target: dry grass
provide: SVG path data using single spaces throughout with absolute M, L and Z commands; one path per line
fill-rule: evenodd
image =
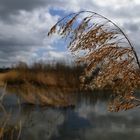
M 131 93 L 137 89 L 139 85 L 140 81 L 140 64 L 137 53 L 134 47 L 131 43 L 126 34 L 113 22 L 107 18 L 97 13 L 90 11 L 82 11 L 70 14 L 61 19 L 52 27 L 48 33 L 48 37 L 52 34 L 57 32 L 61 37 L 68 40 L 68 49 L 77 56 L 77 63 L 86 63 L 87 67 L 85 68 L 85 72 L 80 78 L 83 83 L 83 87 L 89 89 L 93 89 L 97 88 L 100 89 L 111 88 L 118 96 L 121 95 L 126 96 L 131 98 Z
M 3 81 L 8 84 L 6 85 L 28 84 L 36 86 L 47 87 L 61 88 L 74 89 L 79 88 L 80 84 L 79 76 L 80 76 L 83 70 L 83 66 L 73 65 L 75 66 L 70 66 L 63 63 L 57 63 L 54 65 L 50 64 L 36 63 L 31 66 L 27 66 L 26 64 L 20 63 L 14 68 L 10 71 L 4 74 L 2 80 Z
M 4 79 L 7 74 L 8 73 L 4 74 L 6 73 L 0 73 L 0 86 L 4 86 Z
M 17 96 L 19 96 L 27 103 L 43 105 L 64 106 L 68 106 L 73 104 L 71 99 L 72 93 L 76 92 L 80 90 L 80 80 L 79 78 L 83 71 L 83 66 L 77 65 L 68 65 L 64 63 L 60 62 L 59 63 L 54 64 L 34 63 L 32 66 L 28 66 L 28 65 L 24 63 L 20 63 L 16 66 L 10 71 L 4 74 L 2 80 L 5 83 L 7 83 L 7 90 L 9 90 L 11 94 L 12 93 L 17 93 Z
M 137 54 L 134 48 L 128 38 L 125 34 L 115 23 L 103 16 L 97 13 L 90 11 L 83 11 L 71 14 L 63 18 L 56 23 L 49 31 L 48 36 L 56 32 L 59 33 L 62 38 L 68 39 L 69 43 L 68 42 L 68 47 L 72 53 L 76 54 L 78 63 L 86 63 L 87 67 L 85 68 L 85 72 L 81 78 L 85 87 L 85 81 L 86 77 L 93 77 L 93 76 L 97 69 L 100 69 L 94 78 L 88 78 L 90 79 L 86 86 L 91 89 L 98 88 L 103 89 L 108 86 L 117 93 L 122 94 L 128 94 L 132 91 L 138 87 L 138 81 L 140 81 L 140 76 L 138 71 L 140 71 L 140 65 Z M 81 14 L 85 14 L 83 18 L 84 19 L 80 19 Z
M 14 125 L 10 124 L 11 120 L 12 113 L 11 111 L 7 112 L 7 111 L 2 103 L 0 101 L 0 111 L 1 115 L 0 122 L 0 140 L 19 140 L 21 133 L 22 126 L 22 122 L 20 120 Z M 20 108 L 20 103 L 19 105 L 19 110 Z

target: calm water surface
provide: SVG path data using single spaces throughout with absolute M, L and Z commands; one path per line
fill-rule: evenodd
M 63 108 L 55 107 L 42 107 L 22 104 L 19 109 L 19 105 L 16 103 L 16 97 L 13 96 L 5 97 L 3 103 L 7 112 L 11 112 L 10 118 L 7 122 L 6 127 L 15 127 L 20 123 L 22 128 L 21 129 L 20 139 L 23 140 L 125 140 L 123 139 L 130 140 L 140 140 L 140 109 L 139 107 L 125 111 L 115 112 L 108 112 L 107 108 L 109 97 L 105 96 L 106 95 L 100 96 L 88 94 L 81 94 L 77 96 L 77 104 L 73 107 L 67 107 Z M 0 115 L 0 120 L 1 124 L 4 120 L 3 113 L 1 110 Z

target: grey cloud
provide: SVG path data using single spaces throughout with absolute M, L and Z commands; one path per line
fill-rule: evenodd
M 22 39 L 24 40 L 20 39 L 22 40 L 18 39 L 20 40 L 17 39 L 16 41 L 16 38 L 12 38 L 8 39 L 6 38 L 2 40 L 0 38 L 0 47 L 2 50 L 2 47 L 11 46 L 24 46 L 22 47 L 27 46 L 31 45 L 30 46 L 34 45 L 35 46 L 41 44 L 40 40 L 35 40 L 35 38 L 31 38 L 31 40 L 27 39 L 27 40 Z
M 18 15 L 21 10 L 30 12 L 31 11 L 38 8 L 42 8 L 44 7 L 48 9 L 49 5 L 53 4 L 56 5 L 62 3 L 58 0 L 0 0 L 0 19 L 4 21 L 5 22 L 14 22 L 12 18 L 11 19 L 11 15 Z
M 25 59 L 29 59 L 28 58 L 30 55 L 31 50 L 30 52 L 31 47 L 29 46 L 23 46 L 25 47 L 17 46 L 2 46 L 4 47 L 0 47 L 0 63 L 2 67 L 3 63 L 5 63 L 5 65 L 18 62 L 18 61 L 22 61 L 18 59 L 20 57 L 18 56 L 25 57 Z
M 31 60 L 30 59 L 34 58 L 33 54 L 34 54 L 36 48 L 43 47 L 51 46 L 51 41 L 48 42 L 46 38 L 46 42 L 44 42 L 44 38 L 46 33 L 48 29 L 51 24 L 55 23 L 55 22 L 57 18 L 52 16 L 48 13 L 44 12 L 44 8 L 42 11 L 42 9 L 40 10 L 36 10 L 29 12 L 23 12 L 13 16 L 13 20 L 15 20 L 16 21 L 12 24 L 8 22 L 6 23 L 1 20 L 0 21 L 0 66 L 3 66 L 4 62 L 6 65 L 15 63 L 19 61 L 24 61 L 28 62 Z M 40 19 L 40 16 L 44 17 L 42 18 L 44 19 Z
M 47 2 L 44 0 L 1 0 L 0 3 L 0 17 L 2 18 L 6 18 L 10 15 L 13 14 L 17 14 L 19 10 L 25 10 L 29 11 L 37 7 L 42 6 Z
M 128 31 L 134 32 L 139 30 L 139 23 L 127 22 L 128 23 L 124 23 L 124 25 L 123 25 L 125 29 L 130 30 Z
M 1 0 L 0 3 L 0 16 L 1 20 L 7 21 L 8 19 L 8 23 L 11 19 L 9 21 L 10 15 L 15 14 L 13 15 L 18 14 L 19 10 L 26 10 L 28 11 L 33 9 L 38 6 L 38 3 L 41 7 L 41 3 L 43 5 L 42 1 L 43 2 L 42 0 L 40 2 L 40 4 L 38 0 Z

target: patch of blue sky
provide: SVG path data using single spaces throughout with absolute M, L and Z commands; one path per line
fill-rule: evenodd
M 66 14 L 64 10 L 54 8 L 50 8 L 49 11 L 49 13 L 53 16 L 57 16 L 55 15 L 60 16 L 60 18 L 65 16 L 65 14 Z
M 63 40 L 59 41 L 58 41 L 53 44 L 54 51 L 55 50 L 58 52 L 67 51 L 67 43 Z

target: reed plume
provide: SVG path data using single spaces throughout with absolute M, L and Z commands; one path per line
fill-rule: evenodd
M 98 89 L 110 88 L 119 95 L 129 95 L 138 87 L 140 79 L 140 65 L 139 61 L 138 56 L 133 46 L 127 36 L 120 27 L 119 27 L 113 22 L 107 18 L 97 13 L 90 11 L 82 11 L 77 13 L 73 13 L 59 20 L 49 31 L 48 36 L 52 34 L 57 32 L 60 36 L 68 41 L 68 48 L 76 57 L 76 61 L 79 63 L 86 63 L 85 71 L 80 78 L 84 87 L 89 89 L 100 88 Z

